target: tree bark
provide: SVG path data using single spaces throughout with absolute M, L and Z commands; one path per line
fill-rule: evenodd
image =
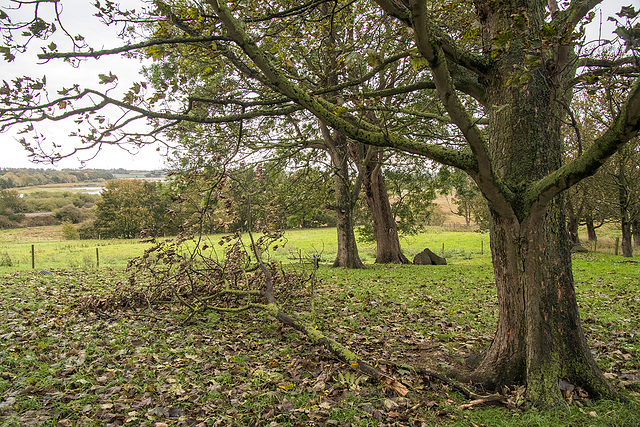
M 594 225 L 593 217 L 589 214 L 585 216 L 585 222 L 587 231 L 587 235 L 588 241 L 594 242 L 598 240 L 597 239 L 596 229 Z
M 321 125 L 323 136 L 331 161 L 334 171 L 333 176 L 335 191 L 335 206 L 338 250 L 332 267 L 353 268 L 365 268 L 359 257 L 354 228 L 353 212 L 354 202 L 351 187 L 348 159 L 347 137 L 338 132 L 332 134 L 326 126 Z
M 605 379 L 592 356 L 582 330 L 573 284 L 570 250 L 570 240 L 566 222 L 564 197 L 558 196 L 546 203 L 526 205 L 519 202 L 519 192 L 531 182 L 547 175 L 561 166 L 562 140 L 561 136 L 562 110 L 551 89 L 553 76 L 543 69 L 533 72 L 525 90 L 504 80 L 513 72 L 505 69 L 495 75 L 499 77 L 489 83 L 489 103 L 494 106 L 489 113 L 491 123 L 489 145 L 497 174 L 512 190 L 515 196 L 509 207 L 492 205 L 491 200 L 499 200 L 498 194 L 488 193 L 492 187 L 483 186 L 492 213 L 491 245 L 499 306 L 498 326 L 494 339 L 472 378 L 488 387 L 497 387 L 506 383 L 525 383 L 527 388 L 527 399 L 532 405 L 542 408 L 557 407 L 564 403 L 558 381 L 564 377 L 599 397 L 615 397 L 616 393 Z M 519 62 L 518 53 L 514 51 L 514 62 Z M 504 67 L 512 67 L 513 62 L 505 61 Z
M 563 401 L 558 382 L 562 377 L 582 387 L 595 397 L 615 398 L 617 394 L 604 377 L 590 352 L 581 325 L 573 283 L 570 253 L 570 240 L 566 229 L 562 197 L 557 197 L 543 212 L 530 215 L 519 221 L 515 216 L 505 216 L 492 209 L 491 244 L 499 306 L 498 326 L 493 341 L 480 364 L 470 378 L 488 388 L 498 388 L 504 384 L 525 383 L 527 387 L 527 399 L 537 407 L 556 407 Z
M 409 264 L 410 262 L 402 252 L 400 245 L 396 222 L 391 207 L 386 186 L 384 180 L 380 160 L 380 151 L 373 147 L 369 148 L 377 150 L 376 155 L 364 160 L 366 163 L 362 172 L 364 174 L 362 183 L 367 203 L 372 215 L 372 223 L 376 244 L 376 263 L 383 264 L 397 263 L 398 264 Z

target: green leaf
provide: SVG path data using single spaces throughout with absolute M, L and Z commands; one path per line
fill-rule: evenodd
M 114 82 L 116 79 L 117 81 L 117 76 L 109 72 L 109 74 L 108 75 L 104 74 L 99 74 L 98 76 L 100 80 L 99 84 L 106 84 Z
M 629 19 L 634 19 L 640 12 L 640 11 L 636 11 L 634 7 L 632 6 L 624 6 L 619 13 L 615 14 L 620 17 L 625 17 Z

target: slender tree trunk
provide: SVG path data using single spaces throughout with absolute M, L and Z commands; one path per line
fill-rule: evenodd
M 587 231 L 587 235 L 588 241 L 594 242 L 597 241 L 596 229 L 594 225 L 593 217 L 590 214 L 586 215 L 585 220 Z
M 634 219 L 632 222 L 632 229 L 633 245 L 636 247 L 640 247 L 640 219 Z
M 628 207 L 629 201 L 629 195 L 623 170 L 621 170 L 619 177 L 620 182 L 618 183 L 619 195 L 620 219 L 621 223 L 622 239 L 621 245 L 622 249 L 622 257 L 632 257 L 633 253 L 631 223 Z
M 578 231 L 578 222 L 579 218 L 574 209 L 573 203 L 572 203 L 570 198 L 568 198 L 566 203 L 567 209 L 567 227 L 569 234 L 570 240 L 573 245 L 579 245 L 580 241 Z
M 408 264 L 409 260 L 403 255 L 400 245 L 396 222 L 391 207 L 386 186 L 384 180 L 378 154 L 368 161 L 363 170 L 363 186 L 367 203 L 372 215 L 373 228 L 376 244 L 377 253 L 375 262 L 381 264 L 397 263 L 400 264 Z
M 347 141 L 344 135 L 336 132 L 332 135 L 327 126 L 321 125 L 323 136 L 331 161 L 334 171 L 333 176 L 335 191 L 335 204 L 338 248 L 336 258 L 333 264 L 334 267 L 353 268 L 365 268 L 359 257 L 354 229 L 353 208 L 354 204 L 348 162 Z
M 350 195 L 350 188 L 344 181 L 342 177 L 335 173 L 334 181 L 336 192 L 336 217 L 338 250 L 332 267 L 355 268 L 365 268 L 359 257 L 353 224 L 353 213 Z
M 334 171 L 334 179 L 336 203 L 336 215 L 338 250 L 333 266 L 347 268 L 365 268 L 359 257 L 354 230 L 353 210 L 359 189 L 353 192 L 349 169 L 349 150 L 347 137 L 339 131 L 331 132 L 325 123 L 319 123 L 326 148 L 329 153 Z M 339 53 L 336 49 L 337 45 L 336 40 L 338 27 L 333 25 L 333 21 L 330 23 L 325 21 L 324 34 L 322 38 L 323 52 L 326 61 L 323 78 L 327 86 L 332 86 L 338 84 L 338 59 Z M 320 9 L 324 15 L 329 12 L 329 5 L 321 4 Z M 326 94 L 330 97 L 335 94 Z

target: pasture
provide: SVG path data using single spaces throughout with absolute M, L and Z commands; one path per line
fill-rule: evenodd
M 631 399 L 629 403 L 593 401 L 583 389 L 567 390 L 567 407 L 563 411 L 542 413 L 519 405 L 520 390 L 504 390 L 506 404 L 469 406 L 469 400 L 453 388 L 415 372 L 415 366 L 445 372 L 468 368 L 469 358 L 489 345 L 495 326 L 497 309 L 487 234 L 434 230 L 402 241 L 408 257 L 427 247 L 448 257 L 448 266 L 373 266 L 358 272 L 327 267 L 335 253 L 334 229 L 286 232 L 286 245 L 268 255 L 296 269 L 296 259 L 314 253 L 322 255 L 313 293 L 303 286 L 287 300 L 288 309 L 408 385 L 409 393 L 403 398 L 336 361 L 325 349 L 312 346 L 306 338 L 259 311 L 232 313 L 202 312 L 185 324 L 186 315 L 175 303 L 119 310 L 83 311 L 84 301 L 111 295 L 127 280 L 123 268 L 130 257 L 140 255 L 146 245 L 135 241 L 61 241 L 52 233 L 25 237 L 25 231 L 3 231 L 0 252 L 8 255 L 15 265 L 0 267 L 0 423 L 11 426 L 168 425 L 307 426 L 430 426 L 434 425 L 485 426 L 636 426 L 640 421 L 640 258 L 625 259 L 601 252 L 574 255 L 576 288 L 586 334 L 597 360 L 609 379 Z M 375 257 L 373 245 L 360 245 L 361 258 L 370 265 Z M 54 274 L 42 276 L 31 270 L 31 243 L 36 246 L 36 270 L 47 269 Z M 100 251 L 100 269 L 95 266 L 95 247 Z

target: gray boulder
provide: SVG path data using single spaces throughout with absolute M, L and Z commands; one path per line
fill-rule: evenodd
M 421 252 L 414 257 L 413 264 L 420 265 L 446 265 L 447 263 L 446 259 L 437 255 L 427 248 L 426 248 Z
M 579 243 L 575 244 L 574 244 L 571 250 L 572 252 L 577 253 L 584 253 L 588 252 L 588 249 L 584 247 Z

